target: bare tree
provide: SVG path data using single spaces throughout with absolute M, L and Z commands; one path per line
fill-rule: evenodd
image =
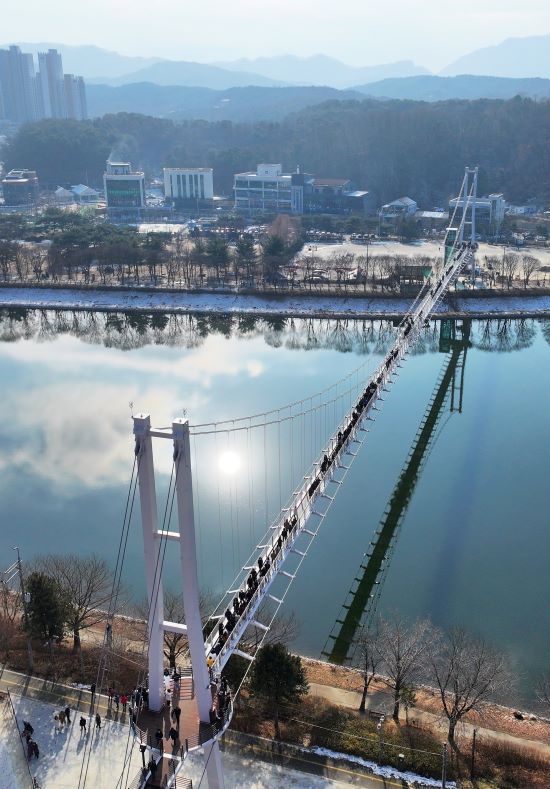
M 503 256 L 502 267 L 503 276 L 507 286 L 510 290 L 513 284 L 513 281 L 518 269 L 520 259 L 518 254 L 510 253 Z
M 535 691 L 537 697 L 539 701 L 547 707 L 550 712 L 550 673 L 544 673 L 539 679 L 536 686 Z
M 299 634 L 300 630 L 300 624 L 294 613 L 286 615 L 279 615 L 271 622 L 271 613 L 267 612 L 261 612 L 255 617 L 260 624 L 269 625 L 269 631 L 266 632 L 257 627 L 249 628 L 241 642 L 245 651 L 250 651 L 254 652 L 259 646 L 261 642 L 263 646 L 279 643 L 289 647 Z
M 383 681 L 393 692 L 394 705 L 393 718 L 398 723 L 400 706 L 402 695 L 406 688 L 411 686 L 424 671 L 426 664 L 427 653 L 430 649 L 432 638 L 432 632 L 430 624 L 424 621 L 420 621 L 410 626 L 400 617 L 396 615 L 390 620 L 381 620 L 378 641 L 378 649 L 382 658 Z
M 379 630 L 377 624 L 363 629 L 358 640 L 358 644 L 362 660 L 361 665 L 363 676 L 363 688 L 361 701 L 359 707 L 359 712 L 364 712 L 369 688 L 378 672 L 379 667 L 382 663 L 382 656 L 378 647 Z
M 178 659 L 188 651 L 188 640 L 186 634 L 164 631 L 163 637 L 164 655 L 168 661 L 171 669 L 176 668 Z M 170 589 L 163 590 L 164 620 L 185 625 L 185 612 L 182 594 Z M 201 593 L 199 599 L 199 605 L 203 626 L 205 625 L 212 607 L 212 597 L 209 592 Z M 135 607 L 136 614 L 146 623 L 149 615 L 149 605 L 147 600 L 142 600 Z M 149 635 L 145 632 L 145 639 Z
M 488 645 L 483 639 L 474 637 L 461 628 L 457 628 L 448 633 L 439 637 L 439 643 L 431 658 L 433 674 L 439 690 L 443 710 L 448 720 L 448 740 L 454 746 L 455 729 L 458 723 L 472 710 L 480 711 L 486 700 L 511 683 L 511 675 L 506 658 Z
M 524 288 L 527 288 L 529 285 L 530 279 L 536 270 L 537 271 L 540 265 L 540 261 L 532 255 L 523 255 L 522 266 Z
M 40 556 L 34 564 L 44 573 L 56 580 L 63 592 L 67 603 L 67 624 L 71 629 L 73 636 L 73 653 L 81 653 L 81 632 L 100 623 L 108 617 L 104 608 L 110 600 L 113 582 L 112 571 L 104 559 L 96 555 L 84 557 L 72 554 L 53 555 Z
M 19 620 L 22 608 L 20 595 L 9 587 L 4 581 L 0 581 L 0 647 L 4 653 L 6 659 L 7 659 L 16 634 L 19 629 Z
M 164 631 L 163 641 L 164 647 L 164 654 L 169 663 L 171 670 L 176 668 L 178 658 L 188 650 L 188 640 L 186 635 L 179 633 L 175 633 Z M 166 590 L 163 595 L 164 605 L 164 618 L 169 621 L 179 623 L 184 623 L 185 619 L 183 597 L 172 590 Z

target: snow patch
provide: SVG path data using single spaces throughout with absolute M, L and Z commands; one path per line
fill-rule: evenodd
M 401 771 L 395 768 L 387 766 L 381 766 L 372 761 L 364 759 L 358 756 L 333 751 L 319 746 L 308 749 L 301 749 L 307 752 L 337 760 L 342 760 L 354 763 L 366 768 L 375 774 L 385 778 L 395 778 L 406 782 L 410 785 L 437 787 L 441 786 L 441 780 L 424 777 L 409 771 Z M 446 786 L 452 789 L 456 789 L 456 782 L 447 782 Z

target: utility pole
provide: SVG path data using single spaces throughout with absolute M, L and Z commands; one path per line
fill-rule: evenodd
M 474 728 L 473 732 L 472 745 L 471 757 L 470 774 L 470 778 L 472 782 L 474 781 L 475 765 L 475 754 L 476 746 L 477 728 Z
M 29 631 L 27 609 L 27 594 L 25 591 L 23 574 L 21 561 L 19 547 L 15 546 L 14 549 L 17 554 L 17 566 L 19 577 L 21 594 L 24 616 L 24 627 L 27 638 L 27 646 L 29 670 L 32 673 L 34 669 L 34 663 L 32 643 Z

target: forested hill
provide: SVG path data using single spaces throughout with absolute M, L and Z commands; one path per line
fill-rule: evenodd
M 60 121 L 48 120 L 22 127 L 3 154 L 8 167 L 35 167 L 42 183 L 54 186 L 88 181 L 100 185 L 106 157 L 112 152 L 153 174 L 163 166 L 213 166 L 215 174 L 216 192 L 231 194 L 234 173 L 253 168 L 261 161 L 281 162 L 287 171 L 300 164 L 302 171 L 328 177 L 350 177 L 359 187 L 371 189 L 380 203 L 408 194 L 425 207 L 441 204 L 455 192 L 466 164 L 480 165 L 480 191 L 502 191 L 512 203 L 532 197 L 550 201 L 550 103 L 521 98 L 509 100 L 489 100 L 424 103 L 405 101 L 332 101 L 305 109 L 278 122 L 245 123 L 194 121 L 177 122 L 135 114 L 111 114 L 92 122 Z
M 430 74 L 410 77 L 390 78 L 359 86 L 352 90 L 338 90 L 328 86 L 261 87 L 257 86 L 235 87 L 224 90 L 213 90 L 205 87 L 169 86 L 144 82 L 127 84 L 117 87 L 100 84 L 87 84 L 88 115 L 93 118 L 114 112 L 138 112 L 175 120 L 196 119 L 244 122 L 267 120 L 279 120 L 289 114 L 328 100 L 363 99 L 364 95 L 377 98 L 436 101 L 487 98 L 509 99 L 517 95 L 534 98 L 550 98 L 550 79 L 515 79 L 466 75 L 454 77 L 437 77 Z
M 159 117 L 167 117 L 174 120 L 201 119 L 213 121 L 224 120 L 243 122 L 280 119 L 292 112 L 332 99 L 362 99 L 362 95 L 354 91 L 342 91 L 329 87 L 260 87 L 256 86 L 236 87 L 225 90 L 212 90 L 204 87 L 166 86 L 149 83 L 133 83 L 117 87 L 97 84 L 87 85 L 88 108 L 90 117 L 99 117 L 112 112 L 139 112 Z

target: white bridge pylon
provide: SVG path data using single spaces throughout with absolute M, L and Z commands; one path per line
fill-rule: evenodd
M 477 186 L 477 169 L 467 168 L 453 217 L 446 234 L 444 264 L 423 287 L 398 327 L 396 340 L 360 396 L 288 502 L 256 548 L 213 614 L 214 626 L 205 642 L 200 614 L 190 452 L 190 425 L 185 419 L 174 420 L 170 429 L 153 429 L 147 414 L 133 416 L 135 437 L 149 606 L 148 633 L 149 707 L 159 711 L 164 703 L 163 661 L 163 632 L 175 632 L 187 634 L 200 721 L 208 722 L 212 703 L 207 658 L 214 673 L 219 675 L 233 653 L 253 662 L 254 656 L 238 647 L 249 626 L 260 630 L 262 635 L 255 643 L 258 650 L 347 473 L 367 434 L 367 424 L 396 376 L 409 350 L 437 305 L 465 265 L 475 268 L 475 202 Z M 158 528 L 152 441 L 155 437 L 173 440 L 176 490 L 179 532 Z M 183 599 L 186 624 L 164 621 L 162 586 L 163 552 L 168 541 L 179 541 Z M 224 787 L 217 737 L 207 745 L 206 766 L 210 788 Z M 256 620 L 257 611 L 268 599 L 275 607 L 268 625 Z M 272 584 L 278 579 L 282 582 L 283 592 L 272 593 Z M 290 555 L 296 559 L 293 571 L 283 568 Z M 463 210 L 460 222 L 454 225 L 459 204 Z M 472 229 L 470 241 L 464 239 L 466 224 Z M 469 208 L 471 220 L 467 222 Z

